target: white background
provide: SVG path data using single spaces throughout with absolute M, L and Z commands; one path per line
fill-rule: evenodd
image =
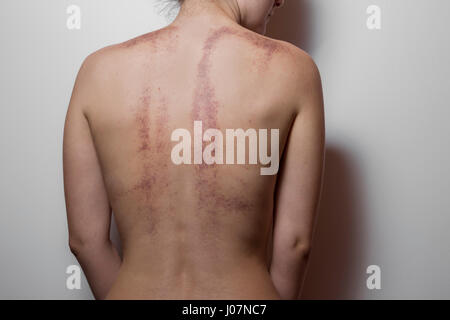
M 375 299 L 450 298 L 450 249 L 449 218 L 450 199 L 449 102 L 450 48 L 448 40 L 450 2 L 444 0 L 287 0 L 286 8 L 279 12 L 270 26 L 270 35 L 293 42 L 311 54 L 321 71 L 324 91 L 327 131 L 327 149 L 323 192 L 315 238 L 303 298 Z M 170 22 L 155 9 L 156 0 L 39 0 L 2 0 L 0 7 L 0 105 L 0 200 L 0 298 L 86 299 L 93 298 L 84 279 L 81 290 L 66 290 L 66 267 L 77 262 L 69 251 L 62 178 L 62 142 L 64 119 L 77 70 L 86 56 L 97 49 L 162 27 Z M 382 29 L 375 31 L 366 28 L 366 8 L 374 3 L 382 9 Z M 80 5 L 82 12 L 82 30 L 68 30 L 66 8 L 72 4 Z M 366 268 L 373 264 L 381 267 L 381 290 L 368 290 L 366 286 Z

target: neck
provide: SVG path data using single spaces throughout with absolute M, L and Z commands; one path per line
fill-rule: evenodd
M 191 25 L 196 24 L 203 28 L 210 25 L 221 23 L 233 23 L 240 24 L 241 18 L 239 7 L 236 0 L 183 0 L 180 11 L 177 17 L 173 22 L 172 25 L 190 24 Z

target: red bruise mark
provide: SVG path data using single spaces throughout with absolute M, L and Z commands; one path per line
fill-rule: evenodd
M 262 37 L 251 32 L 234 30 L 227 27 L 222 27 L 212 32 L 205 42 L 203 48 L 203 54 L 197 68 L 197 86 L 195 90 L 193 100 L 192 117 L 193 121 L 202 120 L 205 130 L 209 128 L 217 128 L 219 104 L 211 77 L 212 59 L 213 54 L 220 40 L 227 36 L 236 36 L 246 40 L 255 46 L 263 50 L 265 54 L 262 59 L 258 59 L 258 64 L 263 68 L 267 67 L 274 53 L 285 48 L 276 42 Z M 219 186 L 217 182 L 217 165 L 208 166 L 204 163 L 196 166 L 196 187 L 199 191 L 198 208 L 214 215 L 218 208 L 225 209 L 226 211 L 243 212 L 250 210 L 253 206 L 246 201 L 244 197 L 226 197 L 223 193 L 219 191 Z M 216 222 L 211 221 L 212 225 Z
M 179 29 L 175 26 L 168 26 L 168 27 L 151 32 L 140 36 L 122 43 L 120 46 L 124 48 L 128 48 L 133 47 L 139 44 L 149 44 L 155 49 L 159 49 L 162 47 L 168 50 L 171 49 L 167 46 L 160 46 L 160 43 L 156 40 L 164 39 L 171 40 L 175 40 L 172 38 L 178 39 L 178 35 L 174 33 Z
M 153 186 L 155 185 L 156 177 L 153 175 L 149 173 L 144 173 L 137 184 L 133 187 L 131 191 L 139 191 L 145 194 L 145 197 L 148 202 L 151 198 Z
M 216 128 L 218 108 L 219 103 L 217 101 L 214 87 L 211 82 L 210 74 L 211 66 L 211 57 L 219 40 L 226 34 L 235 33 L 231 29 L 223 27 L 213 32 L 206 40 L 203 47 L 203 54 L 200 63 L 198 64 L 197 77 L 197 87 L 194 94 L 193 108 L 192 113 L 194 121 L 202 119 L 207 128 Z
M 153 234 L 158 231 L 157 225 L 159 224 L 160 218 L 154 215 L 154 213 L 158 210 L 150 203 L 144 203 L 146 204 L 139 205 L 137 209 L 137 212 L 141 215 L 142 219 L 145 223 L 146 229 L 148 233 L 149 234 Z
M 150 89 L 146 89 L 143 95 L 140 100 L 140 105 L 138 110 L 136 113 L 135 117 L 137 124 L 139 140 L 140 140 L 140 146 L 137 152 L 143 152 L 150 151 L 150 106 L 151 94 Z
M 211 59 L 219 41 L 225 36 L 232 35 L 245 39 L 255 46 L 265 51 L 265 57 L 260 65 L 267 66 L 274 53 L 284 48 L 273 40 L 267 39 L 251 32 L 234 30 L 228 27 L 222 27 L 212 32 L 210 36 L 206 40 L 203 47 L 203 55 L 198 65 L 197 76 L 197 87 L 195 91 L 194 96 L 192 115 L 194 121 L 202 119 L 207 128 L 216 128 L 219 103 L 217 100 L 214 87 L 212 83 L 210 73 L 212 65 Z
M 146 88 L 140 98 L 135 120 L 136 120 L 138 137 L 139 141 L 138 153 L 142 162 L 140 176 L 136 182 L 126 193 L 133 193 L 137 192 L 137 194 L 144 197 L 147 203 L 153 202 L 158 198 L 154 195 L 163 193 L 168 188 L 169 184 L 166 172 L 168 165 L 165 157 L 161 156 L 166 150 L 169 145 L 170 137 L 168 127 L 169 116 L 167 99 L 161 93 L 161 88 L 154 89 Z
M 245 197 L 236 197 L 238 196 L 232 197 L 226 197 L 222 194 L 217 194 L 216 197 L 216 201 L 218 202 L 218 206 L 225 209 L 228 212 L 246 212 L 250 211 L 253 207 L 253 205 L 246 200 Z
M 156 136 L 157 140 L 156 147 L 156 151 L 161 154 L 168 146 L 168 141 L 170 141 L 170 136 L 168 126 L 169 121 L 168 104 L 167 99 L 161 95 L 159 104 L 157 109 L 156 122 L 157 120 L 156 127 Z M 161 88 L 158 88 L 159 93 Z
M 215 90 L 211 80 L 210 72 L 212 67 L 211 58 L 214 51 L 219 40 L 225 35 L 234 32 L 230 29 L 225 27 L 214 31 L 206 40 L 203 47 L 203 54 L 197 68 L 197 88 L 195 89 L 192 113 L 193 121 L 203 120 L 204 130 L 208 128 L 217 128 L 217 119 L 219 104 L 217 100 Z M 196 166 L 197 171 L 209 168 L 204 162 L 203 164 Z M 206 185 L 204 181 L 197 181 L 197 187 L 201 188 L 202 185 Z M 216 167 L 213 165 L 209 167 Z
M 249 40 L 254 46 L 255 46 L 260 48 L 264 50 L 266 54 L 266 62 L 272 58 L 273 54 L 277 51 L 281 50 L 283 47 L 273 40 L 265 38 L 259 35 L 255 34 L 251 32 L 246 32 L 239 35 Z
M 169 203 L 161 202 L 163 195 L 169 193 L 170 183 L 167 173 L 168 164 L 167 158 L 162 154 L 167 151 L 170 142 L 170 138 L 168 126 L 169 118 L 167 99 L 161 93 L 161 89 L 148 86 L 142 93 L 140 98 L 136 102 L 134 118 L 134 125 L 136 131 L 137 143 L 136 147 L 139 173 L 129 186 L 121 186 L 122 191 L 117 193 L 116 197 L 131 196 L 136 197 L 136 202 L 138 206 L 138 212 L 149 235 L 159 231 L 157 226 L 161 218 L 160 214 L 167 211 L 166 207 L 173 208 L 173 204 Z M 168 158 L 170 162 L 170 153 Z

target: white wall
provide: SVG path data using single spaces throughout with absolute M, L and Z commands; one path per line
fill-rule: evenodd
M 307 298 L 450 298 L 450 274 L 449 225 L 450 153 L 448 149 L 449 128 L 445 122 L 450 118 L 448 80 L 450 74 L 448 32 L 450 1 L 443 0 L 287 0 L 287 8 L 275 17 L 270 34 L 299 45 L 311 54 L 321 70 L 326 107 L 327 147 L 324 187 L 315 240 L 303 296 Z M 155 11 L 155 0 L 40 0 L 3 0 L 0 5 L 0 34 L 2 46 L 0 53 L 0 144 L 1 148 L 0 187 L 0 298 L 34 298 L 80 299 L 93 298 L 84 280 L 81 290 L 67 291 L 65 268 L 77 262 L 68 249 L 62 177 L 62 137 L 65 113 L 76 74 L 83 58 L 94 50 L 164 26 L 168 21 Z M 82 30 L 69 31 L 66 26 L 66 8 L 73 3 L 82 9 Z M 382 30 L 368 30 L 366 8 L 374 3 L 382 9 Z M 366 286 L 366 267 L 373 264 L 381 267 L 381 290 L 368 290 Z

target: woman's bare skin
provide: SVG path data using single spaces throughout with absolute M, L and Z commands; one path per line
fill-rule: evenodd
M 202 0 L 187 0 L 192 2 L 170 26 L 123 43 L 105 48 L 89 56 L 80 69 L 67 115 L 64 139 L 64 176 L 71 248 L 83 268 L 96 298 L 104 299 L 292 299 L 298 297 L 310 246 L 315 212 L 319 196 L 323 157 L 324 133 L 322 92 L 319 73 L 312 59 L 304 52 L 289 44 L 267 38 L 239 25 L 232 12 L 214 4 L 198 8 Z M 280 129 L 280 153 L 283 157 L 278 175 L 260 176 L 260 165 L 175 165 L 171 160 L 172 143 L 171 134 L 177 127 L 192 130 L 194 120 L 202 120 L 204 128 L 231 129 Z M 122 244 L 123 260 L 109 240 L 110 211 L 114 212 Z

